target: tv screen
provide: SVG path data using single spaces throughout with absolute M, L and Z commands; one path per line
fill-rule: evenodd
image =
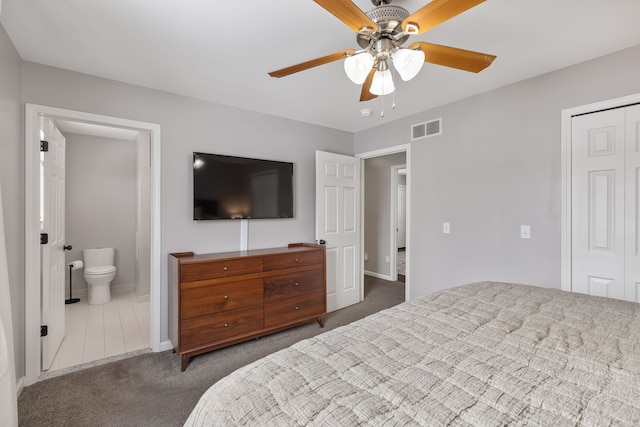
M 194 203 L 193 220 L 240 219 L 293 218 L 293 163 L 204 153 L 193 152 L 193 196 Z

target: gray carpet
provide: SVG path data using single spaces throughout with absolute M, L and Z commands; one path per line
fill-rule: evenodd
M 404 283 L 390 282 L 365 276 L 365 301 L 326 315 L 323 330 L 315 322 L 230 347 L 194 357 L 185 373 L 180 371 L 181 358 L 170 351 L 145 354 L 44 380 L 24 389 L 19 398 L 19 426 L 181 426 L 204 391 L 213 383 L 240 367 L 301 340 L 349 323 L 404 301 Z

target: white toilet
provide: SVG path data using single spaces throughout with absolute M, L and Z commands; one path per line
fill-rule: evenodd
M 110 290 L 110 284 L 116 274 L 116 269 L 114 262 L 115 248 L 99 248 L 95 249 L 83 249 L 84 269 L 84 278 L 88 285 L 88 298 L 89 304 L 96 305 L 108 303 L 111 299 Z

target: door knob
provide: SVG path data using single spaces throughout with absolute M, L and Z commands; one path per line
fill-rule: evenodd
M 72 248 L 72 246 L 70 245 L 64 245 L 63 248 L 63 250 L 71 250 Z

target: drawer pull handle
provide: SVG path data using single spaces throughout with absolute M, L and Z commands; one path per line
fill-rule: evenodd
M 295 310 L 299 310 L 299 307 L 297 306 L 296 305 Z
M 294 286 L 299 286 L 299 283 L 297 282 L 295 282 Z
M 224 271 L 228 271 L 228 267 L 226 265 L 223 269 Z
M 298 262 L 299 262 L 299 259 L 297 258 L 293 261 Z
M 229 326 L 228 325 L 226 322 L 224 325 L 225 328 Z
M 227 300 L 228 299 L 228 295 L 224 295 L 224 299 Z

